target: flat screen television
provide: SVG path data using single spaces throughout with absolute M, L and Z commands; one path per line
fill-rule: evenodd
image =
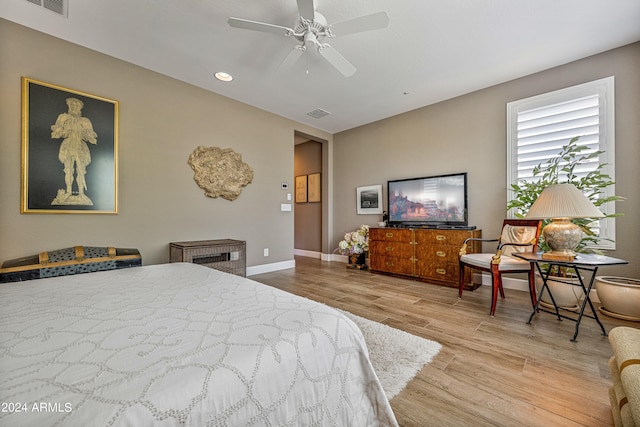
M 452 174 L 426 177 L 403 179 L 389 181 L 387 186 L 388 218 L 389 226 L 457 227 L 468 227 L 467 184 L 467 173 Z

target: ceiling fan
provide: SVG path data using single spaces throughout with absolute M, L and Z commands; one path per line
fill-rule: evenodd
M 384 11 L 342 21 L 329 25 L 325 17 L 315 10 L 314 0 L 297 0 L 299 14 L 292 28 L 239 18 L 229 17 L 228 24 L 232 27 L 269 33 L 295 38 L 302 43 L 295 46 L 282 63 L 281 68 L 290 66 L 309 48 L 316 47 L 319 53 L 323 57 L 345 77 L 349 77 L 356 72 L 356 68 L 334 48 L 323 40 L 327 38 L 384 28 L 388 25 L 389 17 Z

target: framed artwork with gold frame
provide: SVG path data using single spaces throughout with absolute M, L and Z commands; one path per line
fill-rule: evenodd
M 308 202 L 321 202 L 321 173 L 308 174 Z
M 42 213 L 117 214 L 118 166 L 118 117 L 119 105 L 117 101 L 43 82 L 22 77 L 22 152 L 21 213 Z
M 307 175 L 295 176 L 295 203 L 307 203 Z

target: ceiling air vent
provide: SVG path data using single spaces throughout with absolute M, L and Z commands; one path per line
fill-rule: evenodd
M 307 115 L 308 115 L 314 118 L 319 119 L 326 116 L 330 114 L 330 113 L 322 109 L 319 108 L 307 113 Z
M 67 4 L 68 0 L 26 0 L 30 3 L 35 4 L 55 13 L 67 17 Z

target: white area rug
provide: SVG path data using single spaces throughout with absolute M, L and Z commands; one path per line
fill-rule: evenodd
M 363 333 L 369 352 L 372 364 L 388 399 L 391 399 L 406 387 L 407 383 L 428 363 L 437 355 L 441 348 L 441 344 L 408 333 L 383 324 L 366 319 L 343 310 L 339 310 L 359 327 Z

